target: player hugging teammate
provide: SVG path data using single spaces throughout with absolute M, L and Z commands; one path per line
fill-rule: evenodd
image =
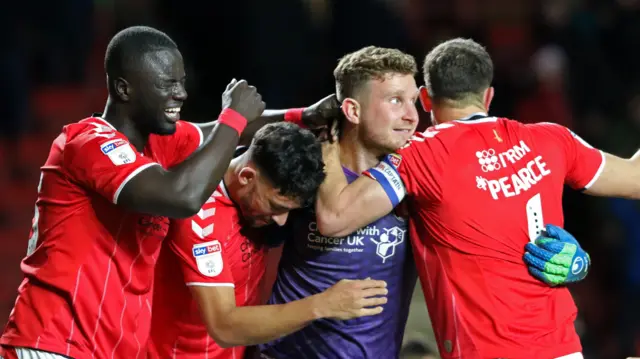
M 424 62 L 426 89 L 419 93 L 414 77 L 417 70 L 414 59 L 397 50 L 368 47 L 343 57 L 334 72 L 337 93 L 307 108 L 265 112 L 261 95 L 244 81 L 231 81 L 222 96 L 223 109 L 216 122 L 198 125 L 180 120 L 180 109 L 187 97 L 182 57 L 175 43 L 165 34 L 149 27 L 132 27 L 117 34 L 108 45 L 105 62 L 109 94 L 104 112 L 66 126 L 53 144 L 41 177 L 27 255 L 20 265 L 25 277 L 0 342 L 0 358 L 231 358 L 245 356 L 245 346 L 259 344 L 265 358 L 390 358 L 398 356 L 417 264 L 443 358 L 522 358 L 579 355 L 580 345 L 572 326 L 576 311 L 566 287 L 552 288 L 529 275 L 554 286 L 583 278 L 589 265 L 573 272 L 569 270 L 579 258 L 587 265 L 589 258 L 569 234 L 554 226 L 541 231 L 543 223 L 562 223 L 561 190 L 564 181 L 589 193 L 636 198 L 639 193 L 637 156 L 627 161 L 595 150 L 560 125 L 524 125 L 485 114 L 493 94 L 491 61 L 482 47 L 468 40 L 454 40 L 435 47 Z M 261 306 L 258 289 L 265 270 L 265 227 L 277 226 L 286 244 L 270 303 Z M 319 143 L 311 132 L 289 122 L 322 128 L 341 111 L 344 117 L 341 141 Z M 415 104 L 418 95 L 437 125 L 412 138 L 418 120 Z M 409 211 L 391 211 L 405 196 Z M 248 145 L 244 152 L 236 151 L 237 144 Z M 314 210 L 309 207 L 319 193 Z

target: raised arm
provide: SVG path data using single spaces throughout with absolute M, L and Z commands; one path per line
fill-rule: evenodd
M 606 153 L 604 155 L 604 163 L 600 174 L 595 179 L 591 185 L 587 187 L 585 193 L 597 196 L 618 197 L 632 199 L 640 199 L 640 150 L 636 154 L 629 159 L 625 159 Z
M 240 137 L 239 145 L 244 146 L 249 146 L 254 135 L 261 127 L 270 123 L 286 121 L 296 123 L 307 127 L 313 130 L 322 128 L 327 126 L 329 120 L 336 118 L 339 114 L 340 110 L 340 106 L 334 94 L 332 94 L 305 108 L 295 108 L 283 110 L 265 110 L 259 118 L 248 124 Z M 206 123 L 194 124 L 200 127 L 205 137 L 214 129 L 218 121 L 214 121 Z
M 395 169 L 388 163 L 383 161 L 375 168 L 369 171 L 373 176 L 361 176 L 349 185 L 340 164 L 339 147 L 336 140 L 332 143 L 325 141 L 323 145 L 323 158 L 327 175 L 319 189 L 316 204 L 316 216 L 319 232 L 326 236 L 338 237 L 347 235 L 371 223 L 387 214 L 401 201 L 404 194 L 404 189 L 400 178 Z M 388 188 L 392 181 L 400 187 Z
M 185 161 L 170 170 L 166 170 L 159 166 L 149 166 L 129 179 L 124 185 L 117 198 L 117 203 L 134 211 L 176 218 L 188 217 L 195 214 L 209 197 L 221 180 L 229 164 L 238 143 L 239 136 L 248 121 L 252 122 L 260 116 L 264 109 L 265 105 L 255 87 L 249 86 L 245 80 L 237 81 L 233 80 L 223 94 L 223 110 L 219 118 L 219 123 L 214 126 L 203 146 Z
M 299 300 L 284 304 L 236 307 L 234 287 L 216 286 L 190 286 L 192 295 L 198 305 L 202 319 L 206 326 L 209 334 L 220 347 L 246 346 L 269 342 L 301 329 L 316 319 L 329 318 L 344 320 L 381 313 L 383 309 L 381 305 L 385 304 L 387 291 L 385 281 L 366 280 L 342 280 L 324 292 Z

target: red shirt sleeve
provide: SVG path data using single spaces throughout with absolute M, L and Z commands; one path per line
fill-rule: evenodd
M 169 247 L 178 258 L 186 285 L 201 285 L 234 286 L 234 281 L 226 251 L 223 242 L 226 237 L 225 232 L 232 219 L 227 217 L 223 208 L 216 208 L 216 202 L 206 203 L 198 214 L 190 218 L 177 220 L 172 224 L 178 226 L 169 242 Z
M 597 179 L 602 172 L 605 162 L 604 154 L 599 150 L 594 148 L 581 138 L 566 127 L 553 123 L 540 123 L 531 126 L 538 127 L 541 131 L 545 132 L 546 138 L 555 142 L 556 146 L 560 148 L 560 153 L 564 155 L 565 165 L 565 183 L 575 189 L 588 189 Z
M 117 203 L 118 195 L 126 183 L 143 170 L 151 166 L 159 164 L 137 152 L 124 135 L 112 129 L 107 129 L 103 126 L 94 130 L 88 129 L 69 139 L 64 147 L 63 160 L 65 170 L 71 179 L 84 187 L 95 191 L 114 203 Z

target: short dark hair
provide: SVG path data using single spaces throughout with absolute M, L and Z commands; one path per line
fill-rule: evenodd
M 104 65 L 106 74 L 110 76 L 120 76 L 131 66 L 135 66 L 141 57 L 148 52 L 164 49 L 177 49 L 176 43 L 165 33 L 154 28 L 145 26 L 134 26 L 123 29 L 115 35 L 108 44 L 105 56 Z
M 340 60 L 333 73 L 336 85 L 336 92 L 339 100 L 343 100 L 348 97 L 352 97 L 361 86 L 368 81 L 376 79 L 381 79 L 390 74 L 415 75 L 417 71 L 417 65 L 415 59 L 410 55 L 396 49 L 369 46 L 343 56 Z
M 470 39 L 455 38 L 442 43 L 437 46 L 426 55 L 423 67 L 425 85 L 430 96 L 436 102 L 448 101 L 452 106 L 465 106 L 479 102 L 482 104 L 482 94 L 484 90 L 490 87 L 493 79 L 493 64 L 490 56 L 483 46 Z
M 282 122 L 267 125 L 261 128 L 255 135 L 249 149 L 251 158 L 261 172 L 282 195 L 300 200 L 302 206 L 307 206 L 313 203 L 318 189 L 325 177 L 321 146 L 319 142 L 311 132 L 292 123 Z

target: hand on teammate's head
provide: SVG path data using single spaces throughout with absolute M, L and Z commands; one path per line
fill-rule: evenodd
M 341 115 L 341 105 L 334 93 L 325 97 L 314 104 L 304 109 L 302 116 L 302 121 L 308 128 L 312 129 L 326 128 Z

